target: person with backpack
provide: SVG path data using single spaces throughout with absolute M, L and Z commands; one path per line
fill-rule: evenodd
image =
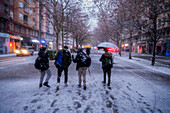
M 108 52 L 107 48 L 104 48 L 105 53 L 103 54 L 102 55 L 100 59 L 100 62 L 102 62 L 102 66 L 104 77 L 103 85 L 104 84 L 105 86 L 106 82 L 106 73 L 108 76 L 108 84 L 107 85 L 110 90 L 111 87 L 110 86 L 111 72 L 111 68 L 113 68 L 113 61 L 112 54 Z
M 56 56 L 55 58 L 55 62 L 54 63 L 57 69 L 58 69 L 57 84 L 56 90 L 59 90 L 60 80 L 61 75 L 64 69 L 65 80 L 64 83 L 65 81 L 65 86 L 67 86 L 68 76 L 68 68 L 71 63 L 71 53 L 69 51 L 67 45 L 66 47 L 65 45 L 63 50 L 59 50 L 59 51 Z
M 83 52 L 82 48 L 80 48 L 77 50 L 77 54 L 75 60 L 73 55 L 72 54 L 73 62 L 76 63 L 77 63 L 76 68 L 77 71 L 78 69 L 78 74 L 79 82 L 78 86 L 80 89 L 81 85 L 81 76 L 83 76 L 84 90 L 86 90 L 86 73 L 87 67 L 89 67 L 91 63 L 91 59 L 90 58 L 87 54 Z
M 89 57 L 90 53 L 91 48 L 86 48 L 86 53 Z
M 48 84 L 49 80 L 51 77 L 51 71 L 49 69 L 49 58 L 48 60 L 49 57 L 47 52 L 46 51 L 46 47 L 44 47 L 40 48 L 40 52 L 39 50 L 37 61 L 39 59 L 40 70 L 41 74 L 39 88 L 43 87 L 42 86 L 42 82 L 43 84 L 44 86 L 49 87 L 50 87 Z M 44 78 L 46 72 L 48 74 L 44 83 L 43 82 L 43 80 Z

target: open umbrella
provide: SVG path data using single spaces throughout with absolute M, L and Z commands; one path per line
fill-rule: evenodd
M 106 48 L 110 48 L 117 49 L 118 48 L 115 44 L 108 42 L 102 42 L 104 43 L 100 43 L 97 47 L 99 49 Z

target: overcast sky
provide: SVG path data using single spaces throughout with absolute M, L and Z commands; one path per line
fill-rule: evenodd
M 84 12 L 88 13 L 89 17 L 89 22 L 90 30 L 88 31 L 92 31 L 96 26 L 97 28 L 97 18 L 96 14 L 97 10 L 94 6 L 95 6 L 92 0 L 83 0 L 83 5 L 84 3 L 83 8 L 83 12 Z

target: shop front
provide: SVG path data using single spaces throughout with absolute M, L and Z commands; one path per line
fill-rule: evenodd
M 20 48 L 20 44 L 22 39 L 22 37 L 9 34 L 5 33 L 0 33 L 0 54 L 4 54 L 13 53 L 15 52 L 15 50 Z
M 15 51 L 16 50 L 20 48 L 21 46 L 20 47 L 21 43 L 21 40 L 22 42 L 23 38 L 19 36 L 10 35 L 10 40 L 9 47 L 9 51 L 10 53 L 14 53 Z
M 167 40 L 166 43 L 166 56 L 170 56 L 170 40 Z
M 38 40 L 35 38 L 31 38 L 32 46 L 36 52 L 37 51 L 39 50 L 39 44 L 40 44 L 39 40 Z
M 143 54 L 141 53 L 146 53 L 146 42 L 138 42 L 137 45 L 137 49 L 138 53 Z
M 9 53 L 9 46 L 10 38 L 10 34 L 5 33 L 1 33 L 0 31 L 0 54 L 5 54 Z

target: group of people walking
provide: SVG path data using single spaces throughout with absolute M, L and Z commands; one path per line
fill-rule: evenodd
M 76 65 L 76 69 L 78 72 L 78 78 L 79 82 L 78 83 L 78 87 L 81 88 L 82 84 L 81 86 L 82 79 L 81 79 L 83 76 L 83 87 L 85 91 L 86 89 L 86 71 L 89 66 L 90 66 L 91 62 L 90 54 L 90 50 L 86 49 L 86 54 L 81 47 L 77 50 L 77 54 L 74 58 L 74 55 L 71 56 L 71 54 L 69 51 L 67 46 L 63 46 L 65 47 L 63 49 L 58 51 L 57 55 L 55 56 L 55 60 L 54 64 L 56 67 L 58 71 L 57 81 L 57 85 L 56 90 L 59 90 L 60 84 L 60 80 L 63 70 L 64 72 L 65 79 L 64 80 L 65 86 L 68 86 L 67 81 L 68 83 L 68 69 L 72 61 L 78 65 Z M 49 61 L 48 57 L 49 57 L 45 47 L 41 47 L 40 50 L 38 54 L 38 58 L 37 57 L 36 62 L 39 57 L 40 60 L 41 58 L 40 62 L 44 64 L 40 64 L 39 69 L 41 73 L 39 88 L 43 87 L 41 86 L 43 85 L 47 87 L 50 87 L 48 83 L 51 76 L 51 72 L 49 69 Z M 113 63 L 112 54 L 108 52 L 106 48 L 104 50 L 105 52 L 101 57 L 99 61 L 103 62 L 102 63 L 102 67 L 104 75 L 104 77 L 103 84 L 106 85 L 106 73 L 108 76 L 108 83 L 107 85 L 109 89 L 110 87 L 111 69 L 113 67 Z M 46 72 L 47 74 L 47 76 L 44 83 L 43 84 L 43 80 L 44 78 Z

